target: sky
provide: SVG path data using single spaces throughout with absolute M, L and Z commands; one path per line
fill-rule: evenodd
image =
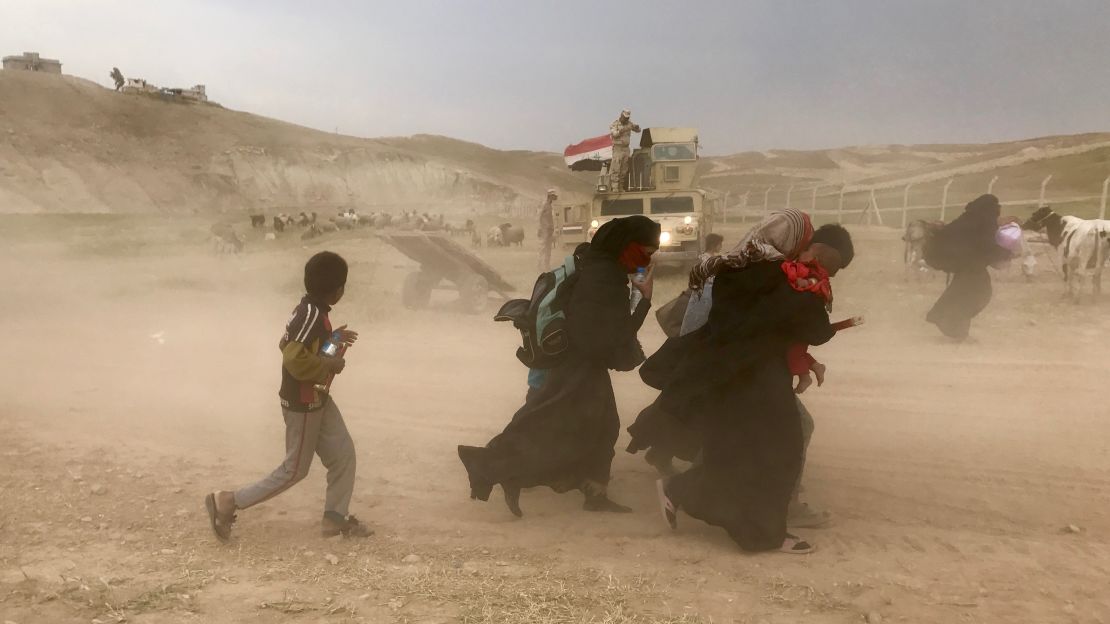
M 697 126 L 705 153 L 899 143 L 978 143 L 1110 129 L 1110 0 L 734 0 L 730 1 L 480 0 L 429 1 L 247 0 L 0 0 L 0 54 L 32 50 L 63 62 L 63 72 L 109 85 L 111 67 L 161 86 L 207 85 L 209 97 L 225 106 L 323 130 L 364 137 L 439 134 L 500 148 L 560 151 L 568 144 L 602 133 L 625 106 L 642 126 Z

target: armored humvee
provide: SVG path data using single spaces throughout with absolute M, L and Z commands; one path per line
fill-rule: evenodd
M 698 155 L 698 136 L 695 128 L 647 128 L 641 134 L 639 147 L 631 154 L 628 175 L 619 188 L 611 188 L 608 172 L 603 170 L 599 176 L 596 191 L 590 203 L 560 207 L 555 212 L 557 232 L 563 245 L 572 247 L 583 242 L 587 242 L 602 224 L 614 218 L 638 214 L 648 216 L 662 225 L 661 246 L 655 257 L 656 263 L 666 265 L 683 265 L 692 263 L 704 250 L 705 237 L 713 231 L 715 218 L 722 208 L 719 194 L 696 187 L 696 171 Z

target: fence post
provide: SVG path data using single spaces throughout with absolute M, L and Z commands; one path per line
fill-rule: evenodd
M 840 189 L 837 210 L 837 223 L 843 223 L 843 212 L 844 196 L 846 185 L 842 185 Z
M 1109 177 L 1103 181 L 1099 220 L 1106 220 L 1108 193 L 1108 189 L 1110 189 L 1110 177 Z
M 763 209 L 762 211 L 765 218 L 768 212 L 768 207 L 769 195 L 771 190 L 775 188 L 775 185 L 770 185 L 765 191 L 764 196 Z
M 901 227 L 904 232 L 906 228 L 908 219 L 908 198 L 909 190 L 914 184 L 910 183 L 906 185 L 904 190 L 902 211 L 901 220 L 902 220 Z
M 811 206 L 811 213 L 816 213 L 816 204 L 817 192 L 820 186 L 816 186 L 812 189 Z
M 740 211 L 739 220 L 742 225 L 745 221 L 748 205 L 750 190 L 745 192 L 742 198 L 741 210 Z
M 1101 295 L 1101 280 L 1103 260 L 1103 243 L 1100 235 L 1105 224 L 1101 222 L 1096 230 L 1096 265 L 1094 283 L 1095 295 Z M 1110 190 L 1110 176 L 1103 181 L 1099 217 L 1100 220 L 1105 220 L 1107 208 L 1108 190 Z
M 884 225 L 879 207 L 875 195 L 874 188 L 871 188 L 870 194 L 871 208 L 879 225 L 882 226 Z
M 993 188 L 995 184 L 999 178 L 998 176 L 994 176 L 989 183 L 987 188 L 987 192 L 988 194 L 992 194 L 993 192 Z
M 955 178 L 950 178 L 945 185 L 943 190 L 941 210 L 940 215 L 940 220 L 945 222 L 948 195 L 950 186 L 951 186 Z
M 1046 187 L 1049 182 L 1052 178 L 1054 174 L 1049 174 L 1042 182 L 1040 188 L 1040 192 L 1038 204 L 1038 208 L 1046 205 L 1045 202 Z
M 787 191 L 785 205 L 786 209 L 791 209 L 791 199 L 792 193 L 794 189 L 794 185 L 790 185 Z

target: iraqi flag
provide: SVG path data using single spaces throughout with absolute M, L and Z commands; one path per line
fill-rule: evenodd
M 613 141 L 611 136 L 607 134 L 602 136 L 594 137 L 566 147 L 564 151 L 564 159 L 567 167 L 573 171 L 602 171 L 604 163 L 611 160 L 613 156 Z

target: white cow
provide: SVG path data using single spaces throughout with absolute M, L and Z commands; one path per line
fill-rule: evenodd
M 1093 280 L 1093 293 L 1100 294 L 1102 269 L 1110 255 L 1110 220 L 1086 220 L 1071 216 L 1061 216 L 1046 206 L 1039 209 L 1022 225 L 1023 229 L 1046 232 L 1050 244 L 1057 250 L 1066 281 L 1070 297 L 1077 303 L 1081 300 L 1084 282 Z

